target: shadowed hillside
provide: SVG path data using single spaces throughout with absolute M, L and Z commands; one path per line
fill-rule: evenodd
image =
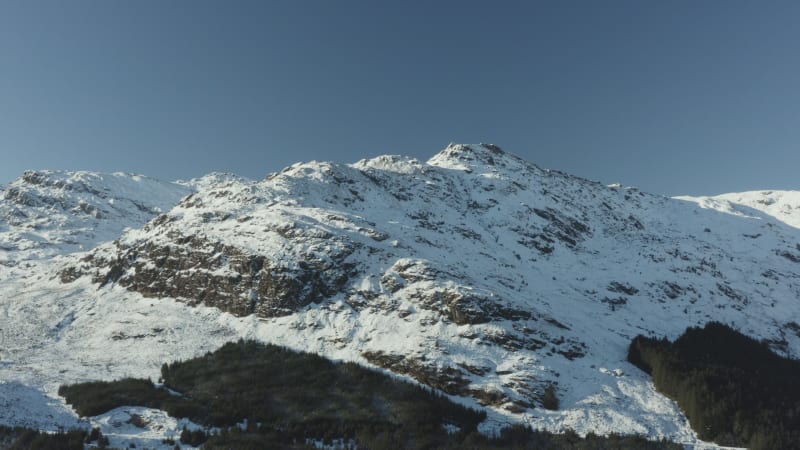
M 714 441 L 723 445 L 746 446 L 752 449 L 800 449 L 800 361 L 780 357 L 769 350 L 768 346 L 717 322 L 712 322 L 701 328 L 690 328 L 674 342 L 638 336 L 631 343 L 628 360 L 651 375 L 658 390 L 677 401 L 688 417 L 692 427 L 702 439 Z

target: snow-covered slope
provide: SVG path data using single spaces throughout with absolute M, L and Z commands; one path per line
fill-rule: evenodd
M 28 386 L 52 400 L 58 383 L 133 375 L 157 378 L 161 362 L 195 356 L 241 335 L 380 367 L 430 385 L 491 411 L 488 429 L 506 421 L 527 421 L 536 427 L 557 430 L 642 433 L 693 443 L 695 437 L 676 405 L 656 392 L 646 376 L 625 361 L 628 342 L 637 334 L 678 335 L 688 326 L 718 319 L 766 341 L 783 354 L 800 356 L 800 230 L 790 225 L 799 219 L 755 213 L 743 204 L 715 199 L 671 199 L 616 186 L 610 187 L 537 166 L 490 145 L 452 145 L 425 162 L 397 156 L 383 156 L 350 164 L 300 163 L 257 182 L 218 174 L 190 183 L 197 191 L 142 227 L 130 229 L 92 250 L 28 269 L 0 266 L 0 319 L 4 323 L 0 356 L 0 379 Z M 544 386 L 556 384 L 562 410 L 554 412 L 540 408 Z M 30 418 L 12 405 L 6 423 Z
M 702 206 L 750 217 L 760 217 L 769 216 L 794 227 L 800 228 L 800 191 L 784 191 L 768 190 L 726 194 L 710 197 L 678 197 L 682 199 L 696 202 Z
M 83 250 L 88 250 L 100 243 L 117 238 L 126 227 L 140 227 L 157 214 L 172 208 L 180 198 L 192 192 L 191 188 L 138 175 L 120 173 L 104 174 L 89 172 L 44 171 L 27 171 L 22 176 L 0 190 L 0 263 L 12 264 L 19 260 L 38 259 Z

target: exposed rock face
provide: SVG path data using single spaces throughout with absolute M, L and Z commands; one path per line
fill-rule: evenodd
M 408 358 L 400 354 L 387 354 L 379 352 L 365 352 L 362 356 L 371 363 L 379 367 L 385 368 L 404 375 L 408 375 L 425 384 L 452 395 L 465 395 L 467 387 L 470 383 L 461 369 L 450 367 L 431 367 L 425 363 L 425 359 L 417 358 Z
M 272 317 L 290 314 L 311 303 L 319 302 L 343 291 L 352 273 L 353 264 L 346 261 L 353 247 L 342 245 L 342 252 L 323 260 L 310 253 L 292 265 L 283 265 L 259 255 L 250 255 L 237 248 L 194 235 L 178 236 L 172 236 L 174 245 L 146 242 L 138 246 L 126 248 L 118 243 L 113 259 L 109 259 L 100 253 L 90 254 L 83 261 L 85 269 L 67 268 L 61 274 L 63 281 L 67 282 L 86 272 L 92 273 L 93 281 L 100 284 L 115 283 L 149 297 L 171 297 L 193 304 L 203 303 L 240 316 L 255 314 L 262 317 Z

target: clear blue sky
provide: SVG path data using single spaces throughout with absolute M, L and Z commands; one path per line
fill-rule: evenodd
M 165 179 L 189 178 L 213 171 L 228 171 L 258 179 L 293 162 L 315 159 L 348 162 L 385 153 L 410 155 L 425 160 L 450 142 L 492 142 L 537 164 L 608 183 L 619 182 L 662 194 L 708 194 L 766 188 L 800 190 L 800 2 L 716 1 L 390 1 L 158 1 L 6 0 L 0 3 L 0 183 L 6 183 L 28 168 L 76 169 L 137 172 Z

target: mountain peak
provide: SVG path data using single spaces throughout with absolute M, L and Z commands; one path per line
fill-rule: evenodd
M 522 169 L 531 169 L 535 166 L 493 144 L 482 143 L 478 144 L 462 144 L 452 143 L 428 160 L 429 165 L 452 169 L 462 170 L 469 173 L 476 172 L 482 173 L 499 171 L 501 169 L 515 171 Z
M 498 146 L 491 144 L 467 144 L 451 143 L 445 148 L 429 160 L 429 164 L 440 165 L 435 163 L 446 161 L 468 165 L 472 165 L 477 162 L 492 166 L 496 163 L 495 158 L 502 156 L 506 153 Z
M 100 174 L 84 171 L 40 170 L 26 170 L 20 177 L 13 181 L 10 185 L 23 186 L 36 186 L 47 187 L 71 190 L 77 185 L 88 183 L 92 179 L 97 178 L 101 178 Z
M 185 186 L 195 190 L 201 190 L 206 188 L 210 188 L 216 185 L 222 185 L 232 183 L 246 183 L 252 181 L 244 177 L 232 173 L 215 171 L 207 174 L 198 178 L 185 179 L 177 180 L 175 183 L 179 185 Z

